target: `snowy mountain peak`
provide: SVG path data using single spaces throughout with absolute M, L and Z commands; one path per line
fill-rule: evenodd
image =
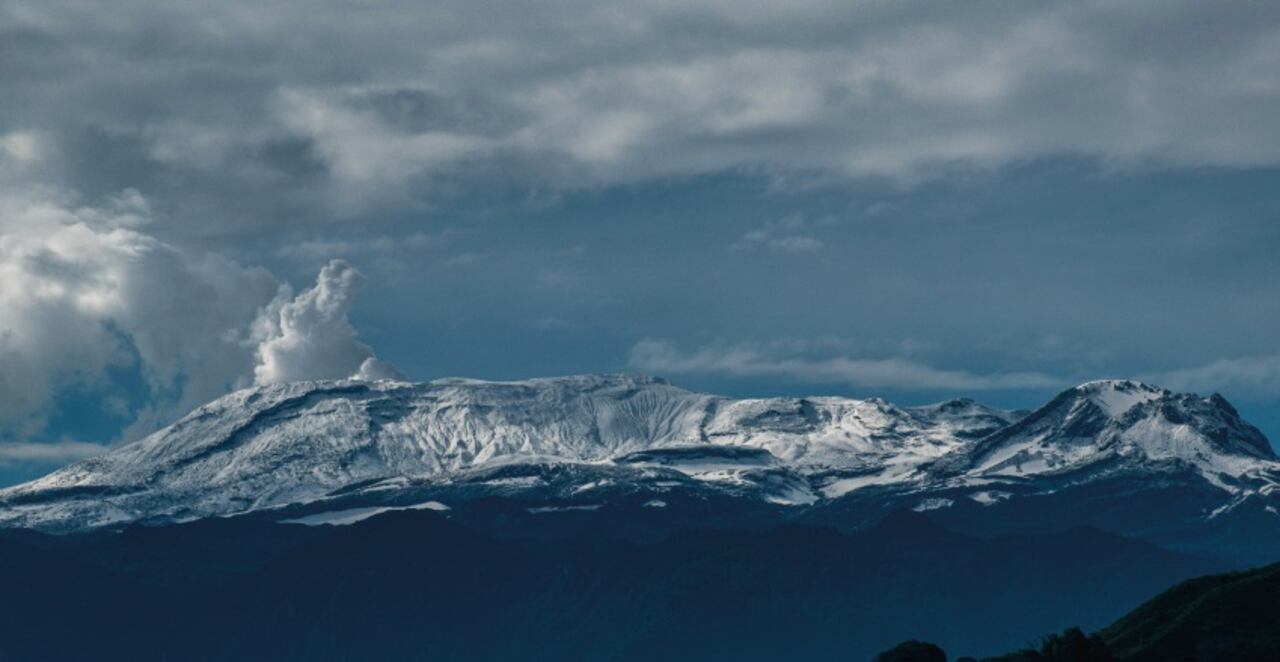
M 1083 396 L 1102 410 L 1107 416 L 1112 418 L 1122 416 L 1135 405 L 1168 396 L 1170 392 L 1165 389 L 1132 380 L 1096 380 L 1079 385 L 1072 390 Z
M 1262 433 L 1241 419 L 1235 409 L 1220 396 L 1203 397 L 1193 394 L 1180 394 L 1155 386 L 1128 380 L 1100 380 L 1068 389 L 1023 419 L 987 437 L 968 450 L 938 464 L 938 471 L 968 472 L 986 476 L 1064 476 L 1150 466 L 1157 464 L 1189 468 L 1202 474 L 1209 482 L 1229 490 L 1243 475 L 1269 481 L 1276 468 L 1270 464 L 1276 456 Z
M 396 478 L 418 483 L 447 482 L 464 473 L 504 466 L 546 464 L 637 467 L 636 452 L 704 447 L 665 455 L 653 464 L 695 480 L 730 486 L 749 485 L 762 466 L 779 466 L 790 478 L 765 477 L 792 501 L 813 501 L 813 490 L 795 475 L 835 471 L 867 472 L 893 466 L 892 478 L 904 478 L 917 466 L 951 452 L 967 439 L 989 433 L 1013 420 L 1007 413 L 975 405 L 966 411 L 909 410 L 884 402 L 825 397 L 735 399 L 688 391 L 656 378 L 639 375 L 584 375 L 506 382 L 450 378 L 424 383 L 349 380 L 285 383 L 240 390 L 201 407 L 174 424 L 142 440 L 60 470 L 36 481 L 0 491 L 0 521 L 100 525 L 149 517 L 188 517 L 231 513 L 313 501 L 356 485 Z M 758 453 L 749 461 L 713 450 L 725 447 L 758 449 L 777 460 L 762 463 Z
M 689 391 L 652 377 L 616 373 L 501 382 L 453 378 L 424 383 L 345 380 L 277 384 L 238 391 L 198 408 L 176 423 L 140 441 L 65 468 L 33 482 L 0 491 L 0 524 L 68 530 L 147 520 L 169 521 L 313 504 L 339 498 L 414 499 L 449 502 L 442 494 L 520 494 L 570 499 L 602 489 L 653 490 L 713 490 L 794 506 L 841 497 L 863 489 L 919 491 L 934 485 L 1051 477 L 1098 467 L 1192 467 L 1222 489 L 1239 491 L 1240 482 L 1280 475 L 1270 444 L 1220 396 L 1182 395 L 1129 380 L 1094 381 L 1066 391 L 1026 417 L 962 399 L 906 408 L 881 400 L 832 397 L 737 399 Z

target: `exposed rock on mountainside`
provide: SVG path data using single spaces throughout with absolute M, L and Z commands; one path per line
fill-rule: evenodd
M 1219 396 L 1203 398 L 1127 381 L 1092 382 L 1066 391 L 1025 417 L 960 399 L 923 407 L 900 407 L 878 399 L 816 398 L 734 399 L 688 391 L 654 378 L 625 375 L 591 375 L 512 382 L 449 379 L 426 383 L 342 381 L 293 383 L 242 390 L 208 404 L 150 437 L 0 493 L 0 524 L 67 532 L 139 521 L 166 522 L 257 512 L 295 516 L 358 508 L 405 508 L 432 502 L 446 508 L 480 497 L 519 499 L 558 508 L 672 501 L 663 495 L 741 499 L 774 507 L 779 519 L 802 517 L 810 509 L 840 526 L 833 503 L 874 501 L 879 515 L 889 508 L 952 509 L 962 504 L 981 508 L 1123 478 L 1127 489 L 1190 484 L 1199 505 L 1179 517 L 1205 522 L 1238 508 L 1274 514 L 1271 497 L 1280 476 L 1280 465 L 1265 438 Z

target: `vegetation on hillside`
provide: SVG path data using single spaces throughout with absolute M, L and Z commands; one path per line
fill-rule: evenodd
M 1098 633 L 1086 635 L 1078 627 L 1045 637 L 1038 646 L 996 657 L 984 658 L 981 662 L 1161 662 L 1178 661 L 1211 662 L 1243 662 L 1280 659 L 1280 567 L 1280 563 L 1253 570 L 1208 576 L 1181 583 L 1147 602 Z M 940 648 L 924 642 L 910 641 L 884 652 L 876 658 L 878 662 L 937 662 L 947 660 Z M 959 658 L 956 662 L 980 662 L 973 658 Z

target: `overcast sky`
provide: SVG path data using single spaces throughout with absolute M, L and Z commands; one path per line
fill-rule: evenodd
M 629 2 L 617 7 L 575 2 L 73 2 L 0 0 L 0 483 L 11 482 L 145 434 L 232 388 L 288 379 L 391 376 L 508 378 L 619 370 L 654 373 L 691 388 L 743 395 L 822 393 L 881 396 L 907 404 L 964 394 L 1003 407 L 1032 407 L 1066 386 L 1097 377 L 1140 377 L 1177 390 L 1221 391 L 1275 440 L 1280 434 L 1280 4 L 1264 2 Z

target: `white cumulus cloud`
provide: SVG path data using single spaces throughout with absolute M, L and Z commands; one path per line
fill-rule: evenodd
M 364 280 L 360 272 L 342 260 L 333 260 L 321 270 L 314 285 L 290 300 L 279 302 L 267 310 L 259 321 L 260 342 L 256 348 L 257 364 L 254 369 L 254 381 L 259 384 L 312 379 L 334 379 L 354 377 L 364 379 L 403 379 L 402 375 L 392 366 L 376 358 L 371 348 L 359 340 L 348 318 L 353 299 Z
M 316 286 L 289 300 L 287 286 L 266 269 L 246 266 L 219 254 L 181 249 L 145 232 L 155 217 L 145 196 L 129 189 L 97 205 L 83 204 L 76 195 L 52 188 L 0 182 L 0 442 L 6 442 L 0 457 L 34 460 L 47 449 L 12 445 L 40 435 L 60 406 L 59 398 L 70 391 L 107 392 L 120 388 L 118 374 L 136 372 L 142 382 L 139 411 L 115 410 L 114 415 L 135 418 L 120 434 L 126 439 L 137 437 L 230 390 L 268 381 L 326 378 L 396 378 L 400 374 L 357 340 L 346 315 L 360 275 L 345 263 L 335 262 L 323 269 Z M 93 449 L 65 445 L 47 450 L 70 457 Z
M 106 383 L 108 369 L 136 365 L 151 396 L 151 403 L 139 419 L 160 420 L 245 383 L 253 358 L 240 339 L 263 305 L 275 296 L 279 283 L 267 270 L 245 267 L 218 255 L 183 251 L 141 231 L 152 215 L 144 197 L 130 190 L 99 206 L 83 206 L 69 194 L 31 187 L 0 192 L 0 425 L 23 435 L 41 428 L 59 392 L 71 385 L 94 387 Z

